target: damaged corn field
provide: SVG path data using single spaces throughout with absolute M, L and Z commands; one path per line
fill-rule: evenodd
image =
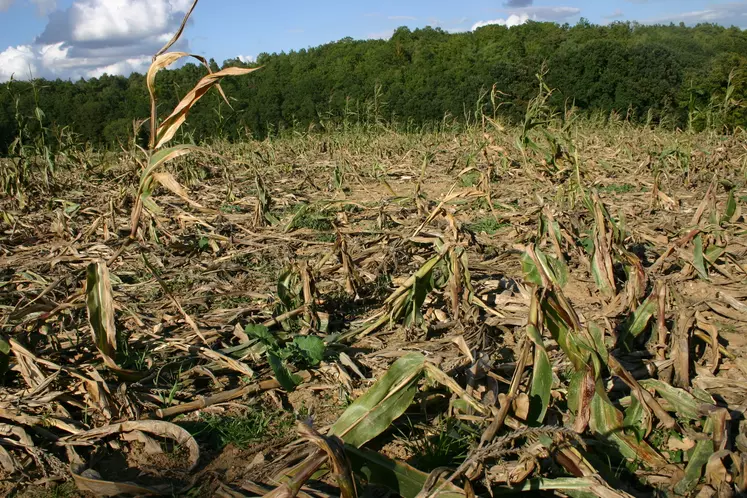
M 548 89 L 539 77 L 539 93 L 519 127 L 477 114 L 467 124 L 405 133 L 379 122 L 323 131 L 295 131 L 241 144 L 179 145 L 179 128 L 205 91 L 219 91 L 222 77 L 251 78 L 255 68 L 207 70 L 205 76 L 169 115 L 159 117 L 154 93 L 148 147 L 129 146 L 116 153 L 85 151 L 59 158 L 52 182 L 35 177 L 34 167 L 3 201 L 0 252 L 0 494 L 15 496 L 80 496 L 467 497 L 524 493 L 563 496 L 731 496 L 747 491 L 747 228 L 745 217 L 747 153 L 744 131 L 676 132 L 608 117 L 602 120 L 551 111 L 544 103 Z M 152 90 L 157 72 L 189 54 L 169 51 L 170 43 L 155 57 L 147 81 Z

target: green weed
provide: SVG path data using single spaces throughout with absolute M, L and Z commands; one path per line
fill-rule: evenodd
M 460 176 L 460 182 L 463 187 L 472 187 L 480 183 L 481 173 L 473 170 L 466 173 Z
M 243 414 L 235 416 L 203 415 L 197 422 L 181 423 L 199 441 L 216 449 L 221 449 L 229 444 L 243 449 L 248 447 L 252 444 L 270 438 L 278 438 L 287 434 L 293 425 L 294 419 L 289 413 L 266 410 L 261 408 L 252 407 Z
M 597 187 L 597 190 L 602 193 L 607 193 L 622 194 L 636 191 L 636 186 L 629 184 L 625 183 L 623 184 L 612 184 L 604 186 Z
M 508 224 L 499 222 L 493 217 L 485 217 L 468 224 L 467 227 L 468 229 L 476 233 L 485 233 L 489 235 L 492 235 L 502 228 L 508 226 Z

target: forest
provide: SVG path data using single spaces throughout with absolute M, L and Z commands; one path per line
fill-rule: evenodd
M 573 26 L 534 22 L 511 28 L 492 24 L 471 32 L 449 33 L 437 28 L 411 29 L 400 27 L 389 40 L 357 40 L 347 38 L 322 46 L 285 53 L 259 55 L 255 64 L 263 66 L 260 72 L 223 83 L 232 105 L 223 104 L 216 91 L 194 110 L 184 132 L 195 143 L 214 138 L 234 140 L 248 136 L 260 138 L 283 129 L 312 126 L 323 129 L 328 122 L 381 120 L 402 128 L 420 127 L 446 120 L 466 121 L 477 112 L 497 113 L 512 121 L 521 117 L 529 99 L 537 93 L 537 74 L 544 71 L 546 84 L 554 91 L 549 103 L 560 111 L 573 106 L 585 112 L 615 113 L 638 122 L 656 121 L 672 127 L 708 127 L 708 110 L 724 101 L 728 87 L 733 101 L 742 101 L 747 91 L 747 32 L 705 23 L 691 28 L 684 25 L 644 25 L 618 22 L 599 27 L 584 20 Z M 133 120 L 149 116 L 149 102 L 143 74 L 74 81 L 10 81 L 0 93 L 0 153 L 5 153 L 20 129 L 39 122 L 35 109 L 43 111 L 43 122 L 57 130 L 56 136 L 74 136 L 81 143 L 111 147 L 127 141 L 133 132 Z M 172 107 L 205 72 L 205 67 L 189 64 L 161 75 L 158 90 L 163 107 Z M 747 111 L 731 112 L 729 126 L 744 125 Z M 237 59 L 224 61 L 222 66 L 245 66 Z M 214 71 L 219 64 L 209 60 Z

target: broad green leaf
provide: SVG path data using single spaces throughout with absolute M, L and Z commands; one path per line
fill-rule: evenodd
M 727 223 L 731 221 L 735 214 L 737 209 L 737 205 L 733 188 L 729 192 L 724 214 L 721 219 L 721 224 Z
M 668 402 L 669 406 L 679 416 L 691 420 L 697 420 L 701 417 L 699 413 L 698 407 L 701 403 L 686 391 L 656 379 L 643 379 L 638 382 L 644 389 L 654 389 L 658 395 Z
M 565 302 L 555 290 L 547 290 L 541 302 L 541 309 L 544 314 L 546 327 L 564 352 L 570 359 L 576 370 L 584 369 L 590 356 L 588 351 L 583 348 L 580 344 L 579 332 L 576 328 L 575 322 L 578 320 L 572 316 L 573 310 L 566 310 L 563 304 Z
M 355 473 L 364 477 L 369 483 L 378 484 L 384 486 L 403 498 L 416 498 L 427 482 L 429 475 L 399 461 L 390 459 L 376 452 L 357 448 L 351 445 L 345 444 L 345 451 L 349 458 L 352 468 Z M 440 491 L 432 496 L 439 498 L 465 498 L 465 492 L 452 483 L 443 486 Z M 442 478 L 435 484 L 434 489 L 444 482 Z
M 534 364 L 529 395 L 530 399 L 528 422 L 538 425 L 542 425 L 549 404 L 553 379 L 552 368 L 541 334 L 538 328 L 540 308 L 536 291 L 530 304 L 529 322 L 527 326 L 527 336 L 534 344 Z
M 556 258 L 552 256 L 548 256 L 547 261 L 552 272 L 554 283 L 558 285 L 562 288 L 567 284 L 569 276 L 568 268 L 565 261 Z
M 704 257 L 703 250 L 703 242 L 700 234 L 694 238 L 693 265 L 703 279 L 709 280 L 708 272 L 705 267 Z
M 281 358 L 273 352 L 268 352 L 268 361 L 275 375 L 276 379 L 286 392 L 291 392 L 302 382 L 302 378 L 290 372 Z
M 310 365 L 315 366 L 319 364 L 324 357 L 325 347 L 324 341 L 320 338 L 316 336 L 295 336 L 293 343 L 299 348 Z
M 522 272 L 523 272 L 525 281 L 540 286 L 542 285 L 542 280 L 538 269 L 536 265 L 528 253 L 524 252 L 521 257 Z
M 698 440 L 689 458 L 684 477 L 675 485 L 674 492 L 679 495 L 686 495 L 693 490 L 700 480 L 704 469 L 710 457 L 715 452 L 713 440 L 709 438 Z M 713 431 L 713 421 L 709 417 L 704 425 L 704 433 L 710 433 Z
M 714 244 L 707 248 L 704 254 L 705 260 L 711 265 L 715 264 L 724 254 L 727 248 L 718 246 Z
M 624 432 L 623 415 L 609 400 L 602 384 L 598 382 L 596 393 L 591 403 L 591 415 L 589 427 L 596 433 L 597 437 L 616 447 L 622 456 L 629 459 L 640 461 L 649 468 L 660 468 L 667 465 L 666 460 L 660 455 L 645 441 L 637 441 L 636 438 Z
M 656 312 L 658 304 L 658 294 L 654 290 L 636 309 L 632 314 L 628 316 L 623 325 L 623 329 L 620 340 L 624 341 L 629 337 L 636 338 L 645 330 L 649 322 Z
M 639 442 L 644 438 L 647 429 L 644 423 L 646 413 L 642 404 L 635 395 L 630 396 L 631 402 L 630 406 L 625 411 L 623 422 L 624 429 L 634 431 Z
M 345 411 L 332 427 L 330 433 L 339 437 L 352 446 L 359 447 L 380 434 L 390 427 L 391 423 L 404 413 L 411 403 L 418 389 L 418 382 L 422 377 L 425 366 L 425 357 L 418 353 L 410 353 L 397 360 L 382 377 L 351 405 Z
M 247 324 L 244 329 L 246 334 L 253 337 L 257 338 L 261 342 L 267 346 L 268 348 L 275 349 L 279 346 L 276 338 L 269 330 L 266 326 L 259 324 Z

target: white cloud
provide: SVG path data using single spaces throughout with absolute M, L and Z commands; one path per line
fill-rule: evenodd
M 38 68 L 36 62 L 36 56 L 32 48 L 27 45 L 13 47 L 9 47 L 4 51 L 0 53 L 0 81 L 6 81 L 15 75 L 16 79 L 25 79 L 31 76 L 38 76 Z
M 191 0 L 75 0 L 67 10 L 51 12 L 46 29 L 30 44 L 8 48 L 0 54 L 0 82 L 8 80 L 13 73 L 19 79 L 29 78 L 29 68 L 34 77 L 71 79 L 97 77 L 105 73 L 115 75 L 147 70 L 151 57 L 173 36 L 182 20 L 184 14 L 191 4 Z M 56 0 L 32 0 L 40 10 L 56 8 Z M 186 49 L 189 42 L 181 40 L 175 48 Z
M 713 23 L 728 26 L 737 26 L 741 28 L 747 27 L 747 1 L 740 2 L 732 2 L 720 4 L 713 4 L 702 10 L 683 12 L 649 20 L 648 22 L 655 23 L 674 23 L 683 22 L 687 24 L 708 23 Z
M 620 9 L 616 9 L 615 11 L 610 14 L 603 16 L 606 19 L 610 20 L 614 19 L 618 19 L 624 17 L 624 12 Z
M 473 24 L 472 30 L 488 25 L 495 24 L 510 27 L 517 26 L 525 23 L 530 20 L 535 21 L 551 21 L 556 22 L 577 16 L 581 13 L 581 9 L 573 7 L 539 7 L 529 7 L 518 9 L 508 9 L 506 13 L 510 14 L 507 17 L 484 21 L 479 21 Z
M 36 5 L 39 15 L 43 16 L 47 15 L 57 9 L 57 0 L 31 0 L 32 3 Z
M 581 8 L 563 6 L 559 7 L 551 7 L 540 6 L 536 7 L 529 7 L 521 9 L 515 9 L 508 11 L 512 14 L 519 15 L 527 14 L 531 20 L 540 21 L 559 21 L 576 16 L 580 15 L 581 11 Z
M 237 58 L 241 62 L 246 64 L 255 62 L 256 58 L 254 56 L 250 55 L 238 55 Z
M 6 10 L 12 5 L 14 0 L 0 0 L 0 12 L 2 12 Z
M 394 29 L 391 29 L 380 32 L 370 33 L 367 36 L 368 39 L 379 39 L 386 40 L 390 39 L 393 35 L 394 33 Z
M 517 14 L 512 14 L 505 19 L 498 19 L 483 21 L 479 21 L 474 24 L 471 29 L 473 31 L 481 27 L 489 25 L 502 25 L 507 27 L 511 27 L 520 25 L 526 23 L 530 19 L 527 14 L 515 15 Z
M 391 16 L 386 17 L 388 20 L 403 21 L 416 21 L 417 17 L 402 15 L 395 15 Z

